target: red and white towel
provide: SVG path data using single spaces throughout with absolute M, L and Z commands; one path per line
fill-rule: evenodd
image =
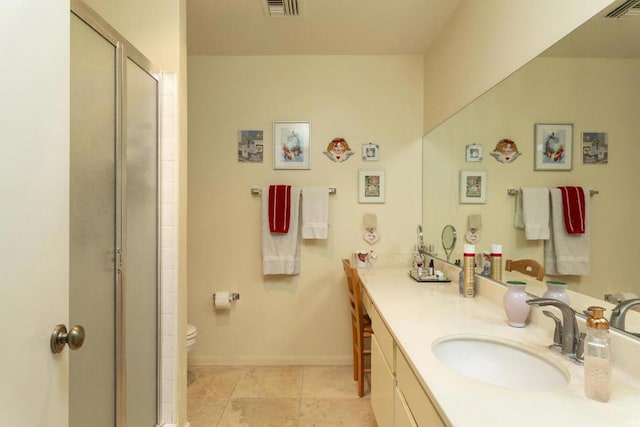
M 561 192 L 562 196 L 563 211 L 565 227 L 568 234 L 585 234 L 585 220 L 586 212 L 584 191 L 582 187 L 568 186 L 560 186 L 559 188 Z
M 270 233 L 288 233 L 290 221 L 291 201 L 291 185 L 269 185 L 268 204 L 268 216 Z
M 300 214 L 300 200 L 301 188 L 293 187 L 289 190 L 290 198 L 290 205 L 287 211 L 290 218 L 287 233 L 277 232 L 271 232 L 270 227 L 270 213 L 274 211 L 271 208 L 270 198 L 263 196 L 261 202 L 262 206 L 261 223 L 263 275 L 275 275 L 279 274 L 290 275 L 297 275 L 300 271 L 300 235 L 299 226 L 300 222 L 299 218 Z M 266 194 L 268 190 L 266 187 L 262 189 L 262 195 Z

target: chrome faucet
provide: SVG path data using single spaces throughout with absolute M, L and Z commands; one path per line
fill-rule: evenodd
M 576 313 L 574 309 L 565 303 L 556 299 L 546 298 L 536 298 L 525 301 L 530 305 L 537 306 L 553 306 L 559 309 L 562 315 L 562 323 L 560 326 L 560 343 L 557 342 L 557 332 L 554 341 L 555 345 L 561 344 L 561 353 L 569 357 L 579 361 L 582 359 L 581 344 L 583 337 L 580 333 L 576 318 Z M 556 330 L 559 324 L 556 321 Z
M 634 299 L 630 299 L 619 302 L 613 310 L 609 322 L 611 327 L 614 327 L 621 330 L 625 330 L 625 320 L 627 311 L 631 308 L 635 306 L 640 305 L 640 298 L 636 298 Z

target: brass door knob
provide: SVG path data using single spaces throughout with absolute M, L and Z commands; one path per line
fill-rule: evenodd
M 83 345 L 85 338 L 85 331 L 83 327 L 79 325 L 73 326 L 69 332 L 64 324 L 58 324 L 54 329 L 50 341 L 50 345 L 52 353 L 60 353 L 64 348 L 65 344 L 67 344 L 71 350 L 75 350 L 79 348 Z

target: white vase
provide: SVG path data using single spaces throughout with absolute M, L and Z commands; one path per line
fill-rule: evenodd
M 569 298 L 566 292 L 567 284 L 566 282 L 556 281 L 547 281 L 547 291 L 543 295 L 544 298 L 549 298 L 558 300 L 570 305 Z
M 507 291 L 504 296 L 503 301 L 504 309 L 508 320 L 508 324 L 513 327 L 525 327 L 530 310 L 530 306 L 526 302 L 529 298 L 525 291 L 526 282 L 511 281 L 507 281 Z

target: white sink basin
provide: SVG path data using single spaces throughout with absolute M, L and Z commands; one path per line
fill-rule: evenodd
M 527 349 L 518 343 L 497 338 L 474 335 L 457 335 L 444 337 L 435 341 L 432 349 L 437 358 L 446 365 L 459 373 L 482 382 L 510 389 L 529 391 L 538 391 L 559 389 L 566 386 L 570 376 L 566 368 Z

